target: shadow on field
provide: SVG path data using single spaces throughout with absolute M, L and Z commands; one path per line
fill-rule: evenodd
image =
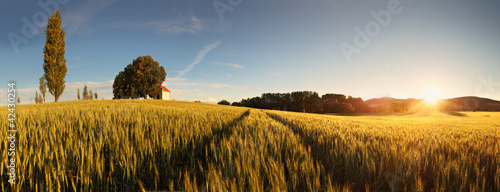
M 305 134 L 305 132 L 301 131 L 301 128 L 294 124 L 288 121 L 280 116 L 276 114 L 265 112 L 269 117 L 278 122 L 289 128 L 296 135 L 302 140 L 301 144 L 306 148 L 311 150 L 311 155 L 314 160 L 318 162 L 324 167 L 324 171 L 332 175 L 334 175 L 333 171 L 331 170 L 335 170 L 332 164 L 328 163 L 329 161 L 326 160 L 324 154 L 324 148 L 321 147 L 316 145 L 311 145 L 311 143 L 315 143 L 316 142 L 312 142 L 317 140 L 317 138 L 312 138 Z M 346 183 L 343 180 L 338 183 Z M 338 177 L 341 178 L 343 177 Z
M 444 112 L 444 114 L 451 115 L 452 116 L 463 117 L 467 117 L 469 116 L 463 113 L 457 112 Z
M 233 131 L 232 127 L 236 126 L 239 123 L 246 117 L 249 116 L 250 112 L 250 110 L 245 111 L 241 116 L 226 124 L 221 126 L 222 127 L 212 128 L 213 137 L 210 139 L 213 140 L 215 144 L 217 144 L 224 138 L 226 138 L 230 136 L 233 132 Z M 205 144 L 209 144 L 211 142 L 209 142 Z
M 171 158 L 166 163 L 168 166 L 167 171 L 165 171 L 161 178 L 170 178 L 165 183 L 173 182 L 177 186 L 184 186 L 183 181 L 187 175 L 182 176 L 182 171 L 190 170 L 190 174 L 186 177 L 197 177 L 196 182 L 198 186 L 203 186 L 206 180 L 204 172 L 208 171 L 209 166 L 209 162 L 215 158 L 212 150 L 210 150 L 211 145 L 218 146 L 223 139 L 230 137 L 233 133 L 234 127 L 241 123 L 243 119 L 250 115 L 250 110 L 248 110 L 238 117 L 227 123 L 219 126 L 212 127 L 212 134 L 205 135 L 199 139 L 192 139 L 184 143 L 180 142 L 172 151 Z M 155 186 L 152 182 L 143 180 L 146 186 Z M 168 185 L 160 189 L 169 189 Z M 177 178 L 172 180 L 172 178 Z

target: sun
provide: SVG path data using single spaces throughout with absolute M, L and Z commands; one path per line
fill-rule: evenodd
M 430 87 L 432 88 L 429 88 L 424 92 L 422 96 L 426 103 L 431 104 L 435 104 L 440 100 L 442 99 L 442 94 L 440 90 L 434 87 Z

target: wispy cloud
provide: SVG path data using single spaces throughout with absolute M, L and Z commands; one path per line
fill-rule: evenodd
M 199 85 L 206 86 L 212 88 L 223 88 L 240 89 L 244 89 L 250 87 L 248 86 L 239 86 L 227 84 L 206 84 L 202 83 Z
M 227 66 L 233 68 L 243 68 L 245 67 L 239 64 L 231 63 L 215 62 L 214 62 L 211 64 L 218 65 Z
M 96 63 L 90 62 L 92 63 L 80 63 L 82 62 L 79 63 L 68 65 L 67 66 L 68 69 L 72 69 L 81 67 L 90 65 L 94 65 Z
M 111 24 L 112 27 L 125 28 L 137 29 L 142 30 L 149 30 L 159 34 L 169 35 L 188 34 L 199 34 L 205 31 L 210 31 L 217 32 L 224 31 L 225 25 L 221 24 L 218 20 L 207 18 L 200 19 L 192 14 L 186 17 L 179 13 L 178 17 L 158 20 L 146 21 L 141 22 L 121 21 Z
M 182 78 L 168 78 L 167 76 L 166 81 L 184 81 L 188 79 Z
M 217 99 L 210 97 L 205 98 L 207 99 L 201 99 L 198 101 L 205 103 L 216 103 L 219 101 Z
M 251 87 L 249 86 L 241 86 L 228 84 L 218 83 L 205 83 L 189 81 L 187 79 L 181 78 L 167 78 L 163 85 L 167 87 L 184 87 L 182 88 L 188 87 L 207 88 L 221 88 L 240 89 L 245 89 Z
M 162 85 L 168 88 L 171 92 L 171 98 L 175 100 L 188 101 L 200 101 L 206 103 L 216 103 L 223 98 L 217 93 L 216 89 L 227 89 L 222 91 L 226 91 L 247 89 L 251 86 L 242 86 L 226 84 L 218 83 L 206 83 L 189 81 L 189 80 L 181 78 L 168 78 Z M 222 98 L 217 99 L 218 97 Z
M 80 89 L 80 94 L 81 94 L 85 85 L 91 90 L 95 93 L 96 91 L 98 94 L 98 99 L 112 99 L 113 97 L 113 90 L 112 85 L 113 87 L 114 80 L 106 80 L 108 81 L 104 81 L 94 82 L 96 81 L 77 82 L 67 83 L 66 86 L 66 94 L 63 94 L 63 99 L 66 100 L 76 100 L 77 98 L 77 89 Z
M 160 20 L 139 24 L 134 25 L 138 27 L 144 28 L 144 27 L 152 29 L 154 32 L 162 34 L 173 35 L 180 34 L 184 33 L 197 34 L 203 30 L 204 28 L 201 20 L 193 16 L 189 17 L 191 18 L 187 18 L 181 17 L 183 18 L 173 19 Z
M 82 27 L 90 21 L 91 21 L 94 16 L 108 7 L 114 4 L 118 0 L 90 0 L 86 2 L 85 0 L 86 4 L 68 12 L 62 14 L 63 20 L 62 26 L 65 30 L 66 34 L 66 38 L 70 38 L 74 33 L 79 32 L 88 32 L 88 30 L 82 30 Z
M 96 90 L 104 88 L 112 87 L 114 80 L 107 80 L 109 81 L 95 82 L 91 81 L 81 82 L 77 82 L 67 83 L 66 85 L 66 89 L 70 88 L 70 89 L 74 87 L 76 92 L 76 88 L 83 88 L 85 85 L 90 88 L 94 90 L 94 89 Z
M 196 64 L 197 64 L 202 61 L 206 54 L 207 54 L 212 50 L 218 47 L 221 43 L 220 39 L 214 42 L 214 43 L 207 45 L 201 50 L 197 53 L 197 55 L 191 64 L 190 64 L 182 71 L 177 75 L 177 78 L 181 77 L 186 73 L 192 70 Z
M 71 65 L 67 65 L 67 69 L 71 69 L 78 68 L 82 66 L 82 64 L 73 64 Z

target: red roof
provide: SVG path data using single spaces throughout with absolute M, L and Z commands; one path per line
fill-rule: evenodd
M 162 90 L 168 92 L 170 92 L 166 87 L 162 86 L 161 85 Z

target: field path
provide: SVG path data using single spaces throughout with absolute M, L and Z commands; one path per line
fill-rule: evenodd
M 313 159 L 315 163 L 320 163 L 324 170 L 327 174 L 334 175 L 333 170 L 333 168 L 330 163 L 328 163 L 324 157 L 325 152 L 318 146 L 316 145 L 310 145 L 311 141 L 314 141 L 314 138 L 311 138 L 307 136 L 307 135 L 303 133 L 303 129 L 300 129 L 298 126 L 291 123 L 279 116 L 279 115 L 266 112 L 262 111 L 266 114 L 271 118 L 276 121 L 284 125 L 284 127 L 288 128 L 298 137 L 302 140 L 301 144 L 307 149 L 310 151 L 310 154 Z
M 231 135 L 233 134 L 234 129 L 231 129 L 236 126 L 242 122 L 244 118 L 248 117 L 250 114 L 250 110 L 246 110 L 242 115 L 230 122 L 219 127 L 212 127 L 212 132 L 213 134 L 214 135 L 209 137 L 210 141 L 204 143 L 207 145 L 208 145 L 212 142 L 214 142 L 217 146 L 223 138 L 227 138 Z

